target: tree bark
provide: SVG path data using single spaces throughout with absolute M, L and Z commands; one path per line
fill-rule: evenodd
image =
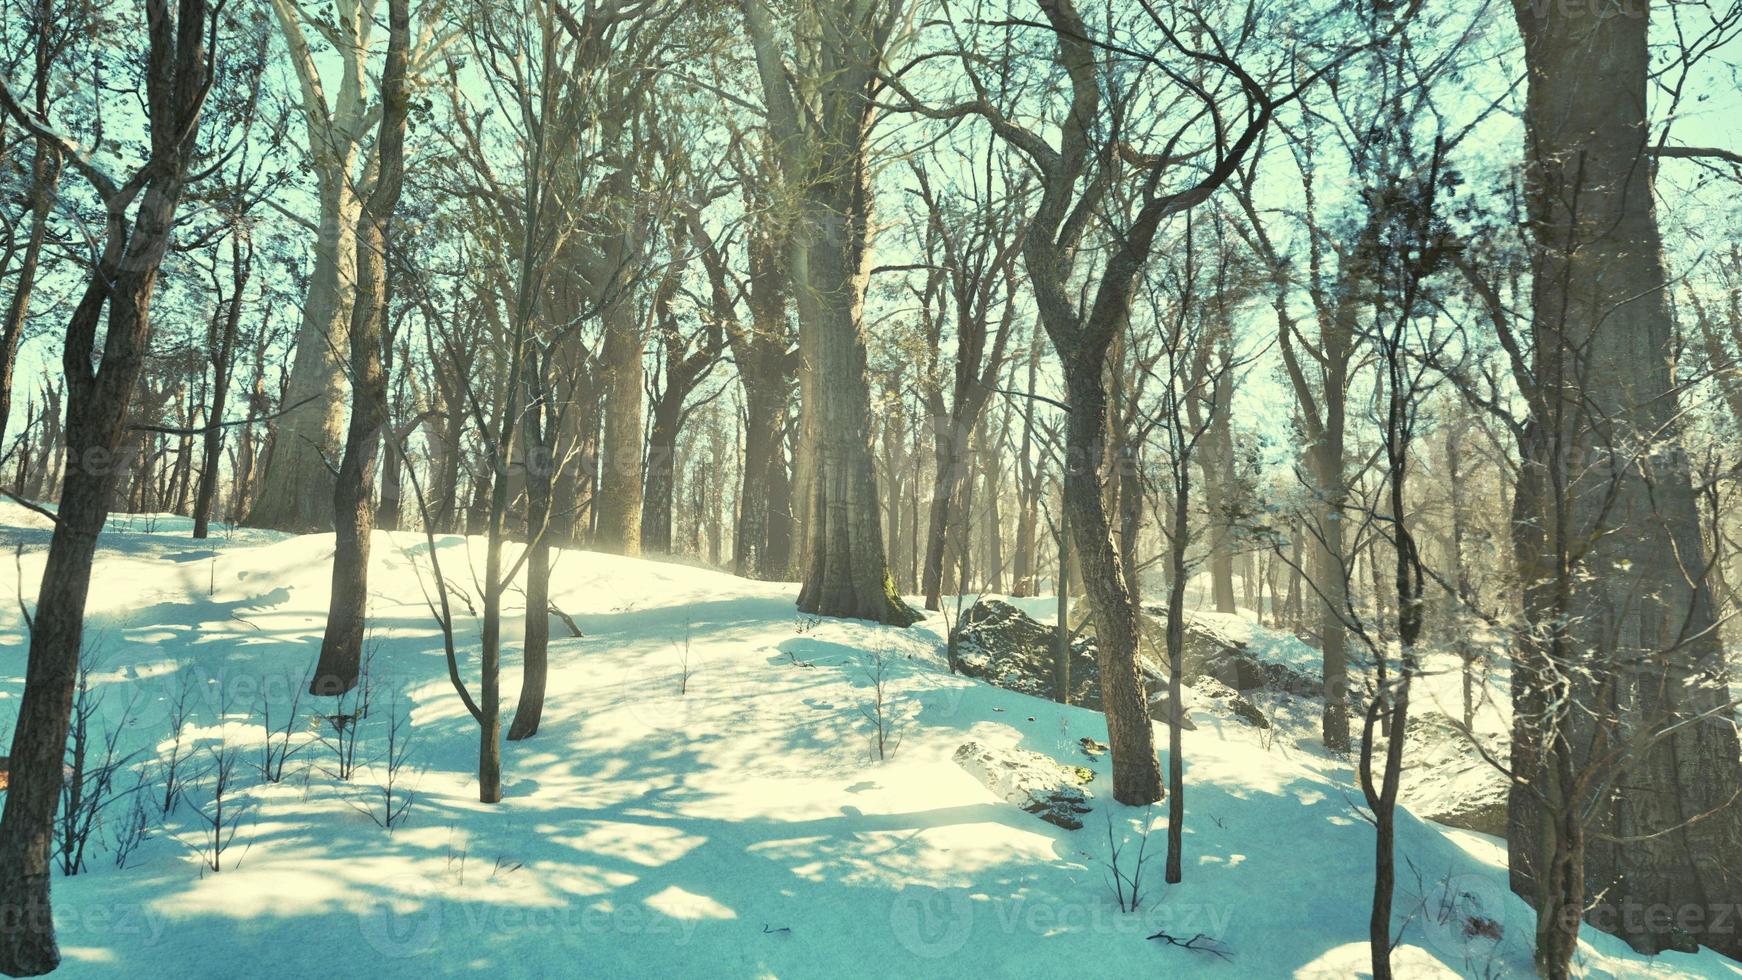
M 320 194 L 321 220 L 314 251 L 314 266 L 303 308 L 284 405 L 297 406 L 278 418 L 273 442 L 259 486 L 260 494 L 245 517 L 248 525 L 298 533 L 319 532 L 333 528 L 329 504 L 334 498 L 336 476 L 328 460 L 339 455 L 347 437 L 344 395 L 346 382 L 334 351 L 347 348 L 346 330 L 352 315 L 345 295 L 355 282 L 356 204 L 349 189 L 323 187 Z
M 605 316 L 606 330 L 602 356 L 604 371 L 604 430 L 600 479 L 597 498 L 598 522 L 596 546 L 603 550 L 634 556 L 642 552 L 643 448 L 643 379 L 641 334 L 632 304 L 625 298 L 612 303 Z
M 1711 596 L 1689 466 L 1678 445 L 1677 382 L 1672 372 L 1673 334 L 1648 155 L 1649 1 L 1623 0 L 1612 9 L 1559 8 L 1520 1 L 1514 4 L 1529 70 L 1526 103 L 1526 203 L 1533 242 L 1531 360 L 1535 379 L 1513 530 L 1531 625 L 1514 672 L 1514 774 L 1508 832 L 1513 888 L 1539 905 L 1539 968 L 1552 975 L 1568 973 L 1579 913 L 1644 952 L 1705 946 L 1742 958 L 1742 931 L 1733 920 L 1742 889 L 1726 858 L 1742 852 L 1742 808 L 1732 803 L 1742 768 Z M 1670 919 L 1639 911 L 1675 909 Z
M 348 335 L 352 401 L 345 448 L 332 499 L 335 542 L 329 610 L 319 658 L 310 683 L 310 694 L 335 697 L 356 686 L 362 664 L 368 591 L 368 566 L 374 521 L 373 498 L 375 470 L 384 430 L 389 423 L 383 343 L 391 291 L 388 253 L 404 170 L 404 140 L 409 101 L 406 76 L 409 39 L 409 0 L 389 0 L 390 38 L 382 82 L 383 110 L 377 142 L 378 176 L 365 204 L 356 231 L 357 293 L 353 302 Z
M 1076 561 L 1094 615 L 1099 675 L 1113 765 L 1114 798 L 1128 805 L 1145 805 L 1163 798 L 1163 785 L 1143 684 L 1136 665 L 1139 626 L 1136 599 L 1129 590 L 1126 573 L 1113 539 L 1100 482 L 1100 461 L 1105 457 L 1106 405 L 1103 352 L 1081 351 L 1067 365 L 1066 380 L 1071 402 L 1066 427 L 1067 438 L 1063 504 Z
M 0 971 L 12 976 L 40 975 L 60 963 L 51 912 L 49 850 L 62 782 L 63 758 L 79 667 L 85 608 L 98 538 L 107 517 L 117 474 L 127 461 L 119 451 L 126 433 L 127 409 L 138 383 L 151 333 L 150 309 L 162 259 L 168 249 L 210 77 L 206 41 L 208 10 L 205 0 L 182 0 L 173 18 L 165 0 L 148 3 L 146 98 L 151 156 L 140 178 L 133 218 L 125 212 L 134 198 L 93 166 L 79 165 L 103 202 L 107 214 L 103 252 L 66 330 L 63 364 L 67 379 L 67 473 L 35 609 L 25 680 L 9 754 L 11 778 L 0 823 Z M 93 367 L 99 320 L 108 307 L 100 362 Z M 5 108 L 28 129 L 32 127 L 6 91 Z
M 645 487 L 642 503 L 641 530 L 641 550 L 653 554 L 663 554 L 673 551 L 673 515 L 677 489 L 678 453 L 683 396 L 668 379 L 667 388 L 653 401 L 652 422 L 648 430 Z
M 788 247 L 788 270 L 799 312 L 803 411 L 800 493 L 805 494 L 802 559 L 805 571 L 798 606 L 807 613 L 863 618 L 906 627 L 919 618 L 897 595 L 884 548 L 873 455 L 862 309 L 868 269 L 871 197 L 868 168 L 869 134 L 876 113 L 870 95 L 888 38 L 901 18 L 902 2 L 860 0 L 816 11 L 817 37 L 799 39 L 818 60 L 839 67 L 814 80 L 821 103 L 800 115 L 771 15 L 761 0 L 743 0 L 743 8 L 786 186 L 801 208 Z
M 367 62 L 374 25 L 373 7 L 356 0 L 339 0 L 317 15 L 347 43 L 336 44 L 341 79 L 330 105 L 314 55 L 305 37 L 303 24 L 312 17 L 296 0 L 270 0 L 298 79 L 308 147 L 308 166 L 317 180 L 319 212 L 313 247 L 313 264 L 283 404 L 296 407 L 277 420 L 274 442 L 260 484 L 260 492 L 245 521 L 250 525 L 300 533 L 329 530 L 337 475 L 330 460 L 340 455 L 348 438 L 341 352 L 347 350 L 351 295 L 357 288 L 357 227 L 376 161 L 363 144 L 369 113 Z
M 551 450 L 555 434 L 557 414 L 544 386 L 545 369 L 537 364 L 529 374 L 529 407 L 523 432 L 526 452 L 527 536 L 529 552 L 526 564 L 526 607 L 523 646 L 523 679 L 519 700 L 506 738 L 516 742 L 534 736 L 538 731 L 546 695 L 548 669 L 550 553 L 552 549 L 551 506 L 557 457 Z

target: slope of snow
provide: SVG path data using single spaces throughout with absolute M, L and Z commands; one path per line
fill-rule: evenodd
M 1187 735 L 1184 883 L 1162 883 L 1166 814 L 1111 803 L 1107 757 L 1085 755 L 1081 739 L 1107 740 L 1103 718 L 949 675 L 937 615 L 910 631 L 794 615 L 794 586 L 752 582 L 697 568 L 579 552 L 564 552 L 554 571 L 553 597 L 587 635 L 573 639 L 553 621 L 549 695 L 539 735 L 504 747 L 504 803 L 476 802 L 477 729 L 453 692 L 424 597 L 429 567 L 421 535 L 377 533 L 371 585 L 374 709 L 361 726 L 363 768 L 347 783 L 334 777 L 334 751 L 303 733 L 284 782 L 265 785 L 249 768 L 264 741 L 263 708 L 281 720 L 317 652 L 327 599 L 331 537 L 235 532 L 192 543 L 183 518 L 119 518 L 105 534 L 92 592 L 88 648 L 100 727 L 124 724 L 123 747 L 147 758 L 168 752 L 174 703 L 194 691 L 184 744 L 194 746 L 193 783 L 122 870 L 114 867 L 106 826 L 85 873 L 54 882 L 66 977 L 375 976 L 708 976 L 741 977 L 1164 975 L 1341 977 L 1363 972 L 1372 840 L 1346 763 L 1269 742 L 1239 724 L 1208 724 Z M 1532 918 L 1506 890 L 1502 845 L 1404 816 L 1396 906 L 1401 976 L 1529 976 Z M 1066 831 L 1003 801 L 951 760 L 966 741 L 1028 750 L 1095 771 L 1082 830 Z M 244 812 L 220 873 L 203 867 L 197 808 L 210 797 L 210 765 L 225 745 L 241 749 Z M 1739 976 L 1742 966 L 1709 954 L 1641 959 L 1616 940 L 1589 932 L 1581 958 L 1590 975 Z M 416 804 L 391 833 L 373 821 L 395 705 L 408 717 Z M 464 673 L 475 674 L 477 586 L 465 563 L 483 564 L 482 542 L 449 536 L 438 546 L 456 586 Z M 10 601 L 0 616 L 0 725 L 12 715 L 24 672 L 23 621 Z M 19 579 L 33 593 L 47 537 L 43 519 L 5 504 L 3 539 L 25 544 Z M 1149 824 L 1138 911 L 1120 912 L 1107 865 L 1116 846 L 1130 876 Z M 875 760 L 870 710 L 881 657 L 894 753 Z M 511 714 L 519 682 L 519 610 L 509 616 L 503 702 Z M 1474 915 L 1499 923 L 1501 939 L 1467 935 Z M 330 706 L 302 700 L 299 734 Z M 1147 938 L 1160 932 L 1194 944 L 1190 949 Z

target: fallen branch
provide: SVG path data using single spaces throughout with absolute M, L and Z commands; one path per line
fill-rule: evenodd
M 572 637 L 581 638 L 585 635 L 570 615 L 565 612 L 552 601 L 548 605 L 549 613 L 558 617 L 566 626 L 570 630 Z
M 1189 939 L 1182 940 L 1163 931 L 1146 937 L 1151 940 L 1161 940 L 1172 946 L 1194 951 L 1212 954 L 1224 960 L 1232 959 L 1230 955 L 1222 946 L 1220 942 L 1200 932 Z

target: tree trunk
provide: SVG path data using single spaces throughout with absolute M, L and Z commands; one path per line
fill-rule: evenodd
M 1069 508 L 1061 506 L 1057 538 L 1057 576 L 1055 584 L 1056 616 L 1054 643 L 1053 682 L 1054 700 L 1062 704 L 1070 704 L 1071 686 L 1070 656 L 1071 652 L 1071 629 L 1069 620 L 1071 571 L 1070 564 L 1071 550 L 1069 540 Z
M 1168 662 L 1169 715 L 1168 720 L 1169 755 L 1168 776 L 1169 781 L 1167 845 L 1164 881 L 1173 885 L 1182 881 L 1184 804 L 1182 731 L 1185 714 L 1183 699 L 1185 591 L 1190 569 L 1187 556 L 1190 528 L 1190 459 L 1183 459 L 1173 466 L 1176 474 L 1169 555 L 1170 582 L 1166 626 L 1166 651 Z M 1177 448 L 1185 443 L 1184 435 L 1176 430 L 1173 442 Z M 1179 426 L 1178 410 L 1175 406 L 1174 425 Z
M 6 310 L 4 323 L 0 327 L 0 437 L 7 431 L 13 397 L 14 373 L 47 229 L 47 219 L 56 197 L 61 164 L 59 154 L 47 140 L 37 140 L 34 145 L 29 193 L 30 219 L 22 262 L 14 281 L 13 293 Z M 39 39 L 38 59 L 37 108 L 39 114 L 45 111 L 47 91 L 46 68 L 49 46 Z M 50 17 L 48 4 L 44 3 L 37 16 Z
M 38 500 L 47 499 L 55 489 L 63 440 L 62 421 L 64 417 L 62 406 L 62 387 L 51 384 L 45 387 L 45 403 L 41 416 L 43 425 L 38 458 L 26 486 L 20 488 L 20 493 L 28 499 Z
M 777 486 L 785 486 L 784 425 L 787 398 L 784 390 L 770 390 L 763 379 L 753 381 L 740 370 L 746 393 L 743 480 L 740 493 L 740 520 L 734 539 L 734 569 L 737 574 L 755 578 L 769 578 L 784 575 L 790 563 L 790 498 L 782 503 Z M 778 555 L 774 552 L 778 537 L 786 544 Z
M 203 434 L 202 466 L 195 503 L 193 538 L 202 540 L 208 536 L 210 514 L 221 466 L 224 431 L 222 424 L 230 382 L 243 293 L 249 278 L 252 258 L 251 246 L 245 258 L 242 244 L 233 238 L 231 243 L 232 261 L 232 292 L 212 355 L 213 378 L 206 428 Z
M 922 586 L 926 609 L 939 610 L 943 590 L 946 555 L 952 540 L 960 538 L 963 521 L 963 488 L 968 476 L 969 443 L 972 433 L 972 422 L 957 413 L 938 411 L 933 413 L 935 471 L 927 531 Z M 966 583 L 959 583 L 958 590 L 967 588 Z
M 1086 350 L 1067 362 L 1066 380 L 1069 392 L 1064 507 L 1076 560 L 1096 623 L 1097 657 L 1113 765 L 1114 798 L 1127 805 L 1147 805 L 1162 798 L 1163 788 L 1143 684 L 1137 669 L 1138 613 L 1135 598 L 1127 588 L 1126 573 L 1113 541 L 1100 483 L 1100 462 L 1104 459 L 1107 427 L 1106 395 L 1103 380 L 1104 354 Z
M 1325 703 L 1322 715 L 1322 740 L 1328 751 L 1347 752 L 1351 746 L 1348 710 L 1347 641 L 1344 619 L 1346 612 L 1350 571 L 1344 562 L 1342 501 L 1344 497 L 1342 412 L 1337 411 L 1321 442 L 1308 449 L 1315 482 L 1311 512 L 1312 561 L 1312 588 L 1318 593 L 1319 637 L 1323 654 Z M 1340 394 L 1327 393 L 1327 403 L 1341 403 Z
M 526 451 L 527 533 L 529 552 L 526 564 L 526 614 L 523 645 L 523 680 L 518 704 L 506 738 L 515 742 L 532 737 L 538 731 L 547 688 L 550 605 L 549 588 L 552 536 L 550 522 L 555 456 L 550 444 L 555 435 L 555 413 L 543 392 L 542 373 L 535 367 L 530 380 L 534 387 L 524 429 Z
M 878 491 L 872 458 L 865 341 L 861 317 L 865 285 L 870 205 L 863 143 L 851 156 L 851 173 L 837 175 L 817 192 L 823 207 L 811 220 L 820 226 L 799 232 L 795 266 L 804 270 L 803 280 L 794 279 L 801 319 L 812 324 L 815 333 L 814 400 L 804 407 L 816 427 L 817 464 L 812 482 L 806 552 L 807 568 L 798 603 L 801 612 L 867 619 L 904 627 L 919 619 L 897 594 L 884 552 Z
M 989 435 L 984 417 L 982 423 L 983 436 L 981 454 L 981 465 L 985 504 L 985 519 L 980 522 L 984 532 L 985 557 L 982 563 L 985 570 L 983 574 L 988 592 L 995 594 L 1003 592 L 1003 570 L 1005 562 L 1003 547 L 1003 530 L 1001 506 L 1003 483 L 998 448 L 1004 445 L 1008 432 L 1009 416 L 1007 411 L 1001 422 L 996 444 L 991 444 L 984 436 Z
M 1022 432 L 1016 459 L 1019 494 L 1019 514 L 1015 545 L 1012 595 L 1019 597 L 1033 596 L 1038 592 L 1038 574 L 1037 533 L 1039 518 L 1040 479 L 1033 459 L 1035 430 L 1035 395 L 1043 335 L 1038 325 L 1035 330 L 1028 358 L 1026 398 L 1022 400 Z
M 67 379 L 67 471 L 31 628 L 25 680 L 9 753 L 11 778 L 0 821 L 0 970 L 13 976 L 46 974 L 60 963 L 51 912 L 49 851 L 62 782 L 64 754 L 81 652 L 84 614 L 98 538 L 107 517 L 116 478 L 127 462 L 119 451 L 126 433 L 128 405 L 137 387 L 151 333 L 150 308 L 162 258 L 168 249 L 207 86 L 205 48 L 207 8 L 203 0 L 182 0 L 174 18 L 161 2 L 147 6 L 150 71 L 147 82 L 151 160 L 146 164 L 132 220 L 126 214 L 128 203 L 112 186 L 97 188 L 107 210 L 104 249 L 69 323 L 62 352 Z M 108 317 L 99 365 L 93 368 L 99 321 L 107 305 Z M 17 117 L 23 114 L 8 99 L 7 110 Z
M 1522 785 L 1512 791 L 1508 836 L 1513 888 L 1536 901 L 1541 918 L 1569 908 L 1645 952 L 1706 946 L 1742 958 L 1742 932 L 1731 919 L 1742 892 L 1725 856 L 1742 853 L 1742 809 L 1731 802 L 1742 775 L 1735 724 L 1728 715 L 1727 673 L 1706 578 L 1697 508 L 1680 436 L 1672 327 L 1647 153 L 1648 1 L 1625 0 L 1610 12 L 1516 5 L 1530 75 L 1526 106 L 1526 201 L 1535 250 L 1532 271 L 1534 399 L 1512 529 L 1533 633 L 1515 673 L 1515 772 L 1532 787 L 1554 786 L 1547 802 Z M 1550 973 L 1568 971 L 1572 937 L 1545 936 L 1538 965 Z M 1569 715 L 1554 707 L 1571 701 L 1579 710 Z M 1676 915 L 1638 914 L 1662 907 Z
M 344 396 L 347 383 L 334 352 L 345 350 L 351 313 L 348 293 L 356 282 L 357 201 L 342 179 L 322 180 L 320 225 L 314 248 L 314 265 L 295 342 L 295 352 L 283 406 L 291 409 L 278 418 L 273 448 L 259 484 L 260 492 L 245 520 L 248 525 L 298 533 L 319 532 L 333 528 L 330 502 L 335 500 L 336 476 L 328 460 L 339 455 L 347 438 Z
M 676 380 L 668 376 L 666 389 L 653 406 L 653 418 L 648 437 L 645 490 L 641 523 L 641 543 L 643 551 L 658 554 L 671 552 L 673 548 L 672 520 L 676 489 L 677 460 L 680 418 L 685 391 L 678 388 Z
M 1201 459 L 1203 474 L 1203 490 L 1209 513 L 1209 547 L 1213 602 L 1218 613 L 1233 615 L 1237 610 L 1233 579 L 1234 559 L 1231 520 L 1233 501 L 1229 499 L 1234 491 L 1234 463 L 1230 415 L 1232 379 L 1231 354 L 1224 344 L 1219 350 L 1220 366 L 1215 381 L 1214 412 Z M 1252 586 L 1248 577 L 1247 588 Z
M 406 79 L 410 0 L 389 0 L 390 38 L 382 82 L 384 108 L 377 145 L 380 170 L 357 225 L 355 261 L 357 290 L 348 331 L 352 402 L 343 458 L 332 496 L 335 542 L 330 603 L 320 655 L 310 685 L 310 694 L 335 697 L 357 685 L 362 661 L 368 590 L 368 567 L 373 526 L 373 498 L 375 469 L 384 430 L 388 424 L 388 382 L 383 364 L 385 335 L 392 280 L 387 262 L 392 223 L 402 185 L 404 142 L 409 96 Z
M 627 297 L 618 297 L 606 308 L 603 352 L 605 413 L 602 464 L 597 499 L 598 523 L 596 545 L 599 549 L 633 556 L 642 553 L 643 444 L 643 374 L 641 333 L 634 306 Z

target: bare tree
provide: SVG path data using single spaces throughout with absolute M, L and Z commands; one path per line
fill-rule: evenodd
M 953 321 L 955 349 L 947 400 L 939 368 L 920 381 L 933 432 L 935 470 L 922 579 L 926 608 L 937 610 L 943 586 L 947 544 L 966 549 L 963 491 L 971 475 L 970 441 L 1002 371 L 1016 313 L 1014 267 L 1021 238 L 1015 233 L 1016 211 L 1026 194 L 1020 186 L 997 190 L 1008 177 L 998 169 L 999 154 L 988 150 L 982 159 L 962 161 L 973 175 L 973 188 L 956 200 L 935 191 L 924 167 L 914 163 L 913 174 L 926 214 L 926 239 L 931 267 L 921 313 L 927 324 L 926 348 L 935 359 L 942 348 L 944 323 Z
M 784 197 L 797 208 L 788 228 L 786 265 L 800 322 L 802 427 L 798 486 L 803 572 L 798 608 L 808 613 L 856 617 L 905 626 L 919 618 L 897 595 L 885 553 L 872 452 L 862 310 L 869 265 L 872 203 L 869 136 L 878 114 L 874 98 L 879 68 L 905 13 L 903 0 L 852 0 L 844 5 L 797 0 L 791 38 L 781 37 L 765 0 L 741 0 L 745 24 L 754 52 Z
M 368 567 L 374 520 L 375 471 L 384 428 L 389 424 L 386 374 L 383 362 L 392 341 L 387 328 L 390 287 L 388 252 L 405 170 L 405 135 L 411 95 L 408 76 L 410 35 L 409 0 L 389 0 L 389 44 L 382 79 L 382 112 L 375 147 L 377 171 L 357 223 L 355 264 L 357 293 L 352 302 L 348 338 L 352 403 L 343 456 L 333 491 L 335 546 L 328 614 L 319 658 L 309 685 L 311 695 L 338 696 L 356 685 L 362 661 L 368 590 Z
M 997 102 L 1013 87 L 983 78 L 982 57 L 963 48 L 953 53 L 972 94 L 943 105 L 927 105 L 895 75 L 885 79 L 910 110 L 944 121 L 977 116 L 1024 157 L 1040 187 L 1021 240 L 1024 261 L 1039 313 L 1064 376 L 1068 401 L 1064 509 L 1096 626 L 1100 672 L 1114 763 L 1114 796 L 1128 805 L 1155 802 L 1164 792 L 1137 665 L 1138 609 L 1104 501 L 1110 354 L 1126 325 L 1134 288 L 1163 223 L 1201 203 L 1233 174 L 1280 106 L 1298 97 L 1300 82 L 1280 97 L 1228 55 L 1220 42 L 1201 50 L 1182 39 L 1176 24 L 1147 3 L 1141 11 L 1142 36 L 1158 45 L 1154 53 L 1099 39 L 1070 0 L 1043 0 L 1044 21 L 1004 21 L 1002 31 L 1043 29 L 1053 37 L 1053 59 L 1066 75 L 1069 104 L 1045 126 L 1023 117 L 1023 108 Z M 1158 152 L 1145 152 L 1134 143 L 1146 136 L 1127 115 L 1127 94 L 1109 92 L 1101 61 L 1118 57 L 1139 72 L 1175 54 L 1220 79 L 1179 85 L 1177 95 L 1199 106 L 1179 119 L 1166 115 L 1156 126 L 1170 126 Z M 1210 43 L 1215 31 L 1201 10 L 1176 12 Z M 1105 255 L 1085 254 L 1084 238 L 1096 229 L 1107 237 Z M 1237 104 L 1243 120 L 1231 139 L 1223 117 Z M 1158 71 L 1159 85 L 1172 87 L 1180 76 Z M 1191 167 L 1180 166 L 1184 156 L 1199 157 Z M 1182 172 L 1193 176 L 1174 187 Z
M 350 307 L 358 288 L 355 239 L 364 204 L 380 171 L 379 150 L 367 137 L 386 110 L 383 100 L 371 97 L 370 61 L 380 0 L 338 0 L 333 6 L 317 8 L 304 0 L 270 0 L 296 76 L 305 130 L 307 167 L 315 179 L 320 214 L 315 222 L 288 214 L 314 234 L 313 263 L 285 395 L 286 414 L 276 427 L 272 449 L 246 521 L 252 525 L 302 532 L 323 531 L 332 526 L 326 503 L 333 499 L 336 471 L 328 460 L 341 454 L 347 436 L 342 363 L 349 345 L 345 335 L 352 318 Z M 435 0 L 420 12 L 421 30 L 407 43 L 407 77 L 418 78 L 456 36 L 442 29 L 441 0 Z M 329 58 L 337 62 L 341 78 L 330 95 L 319 66 Z M 310 42 L 311 30 L 325 46 Z
M 6 432 L 11 412 L 15 366 L 47 237 L 49 215 L 55 201 L 62 168 L 61 150 L 56 142 L 38 137 L 33 141 L 28 196 L 28 221 L 23 249 L 16 272 L 10 268 L 13 248 L 9 247 L 2 269 L 12 276 L 12 294 L 0 323 L 0 436 Z M 64 18 L 57 13 L 53 0 L 36 0 L 31 9 L 30 37 L 32 60 L 29 94 L 36 117 L 46 119 L 51 101 L 51 74 L 60 55 L 76 32 L 78 16 Z M 16 239 L 8 234 L 9 246 Z
M 1647 952 L 1707 943 L 1731 956 L 1742 955 L 1742 932 L 1712 929 L 1714 908 L 1735 908 L 1738 881 L 1712 857 L 1742 850 L 1742 807 L 1733 806 L 1742 769 L 1688 462 L 1679 445 L 1681 431 L 1662 247 L 1653 198 L 1646 91 L 1655 70 L 1648 51 L 1650 0 L 1627 0 L 1611 10 L 1515 5 L 1527 69 L 1525 177 L 1530 253 L 1531 323 L 1527 341 L 1495 319 L 1530 410 L 1518 447 L 1524 463 L 1515 500 L 1513 535 L 1529 625 L 1515 654 L 1513 774 L 1508 831 L 1513 887 L 1538 906 L 1537 966 L 1547 976 L 1570 973 L 1581 914 Z M 1667 924 L 1625 911 L 1659 905 L 1693 911 Z
M 199 119 L 213 82 L 219 10 L 203 0 L 181 0 L 173 13 L 167 0 L 146 2 L 145 111 L 150 156 L 125 178 L 116 178 L 53 128 L 51 122 L 18 104 L 10 89 L 0 82 L 0 104 L 30 134 L 57 147 L 63 159 L 89 183 L 104 208 L 104 230 L 86 289 L 67 326 L 63 362 L 68 389 L 67 470 L 31 629 L 26 679 L 10 752 L 12 778 L 0 820 L 0 894 L 7 896 L 7 928 L 0 930 L 0 971 L 17 977 L 47 973 L 60 963 L 49 900 L 49 839 L 60 788 L 61 765 L 82 641 L 84 612 L 98 535 L 108 515 L 129 400 L 134 392 L 151 332 L 150 312 L 154 289 L 198 147 Z M 106 309 L 108 316 L 101 353 L 96 349 L 99 321 Z

